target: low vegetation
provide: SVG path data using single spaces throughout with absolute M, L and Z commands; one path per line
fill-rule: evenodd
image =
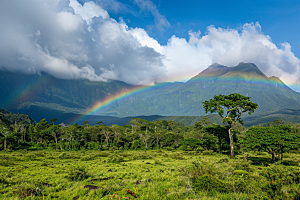
M 214 152 L 182 151 L 152 150 L 122 151 L 118 150 L 114 151 L 85 150 L 77 151 L 35 151 L 20 150 L 11 152 L 3 150 L 0 154 L 0 199 L 7 199 L 117 199 L 121 198 L 142 199 L 300 199 L 300 170 L 299 165 L 300 159 L 298 153 L 285 153 L 285 160 L 273 164 L 271 156 L 251 151 L 246 160 L 247 153 L 236 155 L 235 159 L 230 159 L 228 155 L 221 155 Z
M 223 117 L 222 125 L 214 124 L 205 117 L 193 126 L 188 127 L 181 123 L 163 120 L 150 122 L 139 118 L 134 118 L 123 126 L 116 125 L 108 126 L 100 122 L 92 127 L 87 120 L 81 125 L 55 125 L 56 119 L 51 119 L 49 124 L 45 119 L 34 125 L 31 121 L 14 120 L 14 122 L 7 120 L 4 114 L 0 115 L 0 180 L 0 199 L 140 199 L 295 199 L 300 199 L 300 124 L 288 124 L 279 119 L 267 125 L 247 128 L 241 124 L 241 113 L 252 111 L 257 108 L 256 103 L 251 107 L 244 108 L 250 98 L 245 98 L 234 106 L 231 101 L 226 103 L 222 98 L 227 96 L 220 96 L 215 100 L 224 102 L 225 116 L 219 106 L 213 102 L 206 102 L 206 111 L 217 112 Z

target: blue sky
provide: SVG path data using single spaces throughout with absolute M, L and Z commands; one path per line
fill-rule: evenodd
M 118 12 L 108 8 L 109 15 L 117 21 L 121 16 L 129 26 L 134 28 L 139 27 L 147 30 L 149 35 L 159 41 L 159 43 L 165 45 L 170 37 L 174 34 L 175 36 L 189 38 L 188 32 L 189 30 L 205 32 L 207 27 L 211 25 L 218 27 L 225 28 L 229 27 L 234 29 L 239 27 L 246 23 L 254 22 L 259 22 L 262 28 L 263 33 L 270 36 L 273 42 L 277 45 L 283 42 L 287 42 L 292 45 L 292 50 L 298 58 L 300 55 L 300 0 L 230 0 L 226 1 L 218 0 L 205 1 L 197 0 L 175 1 L 165 0 L 152 0 L 158 11 L 162 15 L 167 19 L 170 25 L 163 30 L 159 30 L 154 28 L 155 23 L 153 15 L 149 11 L 140 9 L 134 1 L 120 0 L 119 2 L 127 6 L 132 13 L 125 9 Z M 80 0 L 82 4 L 87 1 Z
M 24 1 L 14 0 L 0 1 L 0 67 L 9 70 L 27 73 L 47 72 L 58 78 L 67 79 L 85 78 L 96 81 L 118 80 L 135 85 L 167 81 L 185 81 L 196 75 L 215 62 L 228 66 L 234 66 L 241 62 L 251 62 L 257 65 L 262 72 L 269 76 L 277 76 L 289 86 L 295 90 L 300 92 L 300 25 L 300 2 L 295 0 L 227 1 L 204 1 L 188 0 L 184 1 L 140 0 L 29 0 Z

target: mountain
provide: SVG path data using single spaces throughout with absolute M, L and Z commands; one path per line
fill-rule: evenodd
M 53 76 L 46 73 L 36 74 L 23 74 L 16 72 L 0 71 L 0 90 L 1 96 L 0 103 L 0 107 L 4 107 L 10 110 L 16 110 L 33 105 L 39 105 L 43 107 L 51 107 L 60 110 L 67 110 L 79 113 L 97 101 L 101 100 L 113 95 L 118 92 L 132 88 L 133 86 L 120 81 L 102 82 L 91 81 L 82 79 L 74 80 L 66 80 L 58 79 Z
M 300 109 L 300 94 L 292 90 L 287 86 L 277 77 L 268 77 L 260 71 L 258 67 L 252 63 L 239 63 L 237 66 L 229 67 L 215 63 L 185 83 L 178 82 L 172 83 L 160 83 L 156 85 L 132 94 L 123 99 L 121 98 L 110 105 L 101 110 L 101 115 L 121 118 L 135 116 L 200 116 L 205 114 L 204 109 L 202 107 L 202 102 L 211 98 L 215 95 L 222 94 L 239 93 L 246 96 L 250 96 L 252 101 L 256 103 L 260 106 L 256 113 L 251 116 L 255 117 L 264 113 L 277 111 L 287 109 Z M 98 82 L 80 79 L 76 80 L 62 80 L 45 73 L 30 75 L 23 74 L 15 72 L 0 71 L 0 107 L 4 108 L 11 111 L 34 115 L 33 119 L 39 119 L 46 115 L 50 117 L 49 112 L 53 114 L 51 118 L 57 118 L 65 115 L 65 118 L 71 114 L 75 115 L 85 113 L 86 109 L 90 108 L 97 102 L 105 99 L 123 91 L 130 91 L 136 87 L 120 81 Z
M 132 116 L 139 115 L 149 115 L 178 116 L 200 116 L 205 114 L 204 110 L 202 107 L 202 102 L 211 98 L 215 95 L 222 94 L 239 93 L 246 96 L 250 96 L 252 101 L 258 103 L 260 107 L 257 111 L 257 113 L 284 109 L 295 109 L 300 108 L 300 94 L 292 90 L 277 78 L 273 77 L 269 78 L 261 72 L 257 66 L 252 63 L 241 63 L 234 67 L 227 67 L 215 63 L 185 83 L 175 86 L 170 84 L 168 88 L 162 90 L 158 89 L 132 97 L 124 101 L 118 102 L 118 105 L 112 106 L 101 113 L 109 115 L 110 112 L 119 112 L 120 115 L 126 116 L 130 113 Z

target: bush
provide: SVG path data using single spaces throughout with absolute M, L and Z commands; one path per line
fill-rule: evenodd
M 154 164 L 157 165 L 163 165 L 163 163 L 161 161 L 157 160 L 155 160 Z
M 172 147 L 166 147 L 165 149 L 168 151 L 171 151 L 176 150 Z
M 79 166 L 75 166 L 77 167 L 72 167 L 66 177 L 68 179 L 72 181 L 76 181 L 83 180 L 89 177 L 89 176 L 87 172 L 85 167 Z
M 216 163 L 228 163 L 230 161 L 226 158 L 222 159 L 221 159 Z
M 192 169 L 190 170 L 190 174 L 194 182 L 197 178 L 197 177 L 205 175 L 213 175 L 213 176 L 217 174 L 217 172 L 215 166 L 210 163 L 197 161 L 194 161 L 193 164 L 194 165 Z
M 291 161 L 286 161 L 284 160 L 280 162 L 282 165 L 289 166 L 299 166 L 299 162 Z
M 248 175 L 248 172 L 241 170 L 236 170 L 233 172 L 235 175 L 239 175 L 244 176 Z
M 13 166 L 16 164 L 11 161 L 7 159 L 3 159 L 5 160 L 0 160 L 0 165 L 6 167 Z
M 293 184 L 299 184 L 300 182 L 300 171 L 299 167 L 293 167 L 277 165 L 273 165 L 273 166 L 266 169 L 266 171 L 262 171 L 260 175 L 264 176 L 267 180 L 263 189 L 263 191 L 267 193 L 272 199 L 289 199 L 286 197 L 287 193 L 283 192 L 282 189 L 285 185 L 285 187 Z
M 229 192 L 229 185 L 225 184 L 223 181 L 218 178 L 211 175 L 202 175 L 197 178 L 194 184 L 197 191 L 202 190 L 213 191 L 220 192 L 224 193 Z
M 113 163 L 117 163 L 124 162 L 124 157 L 119 155 L 114 154 L 114 155 L 109 156 L 108 158 L 108 162 Z
M 61 153 L 58 157 L 60 158 L 64 158 L 66 154 L 64 151 L 63 153 Z
M 196 151 L 201 152 L 204 150 L 202 147 L 198 147 L 197 149 L 196 147 Z
M 236 170 L 243 170 L 249 172 L 253 171 L 252 170 L 250 166 L 250 163 L 246 161 L 240 161 L 242 162 L 238 162 L 232 163 L 232 165 L 235 169 Z
M 214 154 L 213 150 L 206 150 L 201 153 L 204 155 L 213 155 Z
M 119 150 L 119 148 L 114 146 L 109 148 L 110 151 L 114 151 Z
M 135 155 L 129 158 L 131 160 L 139 160 L 144 159 L 142 160 L 148 159 L 152 159 L 152 156 L 150 155 L 144 154 L 140 154 L 142 155 Z
M 0 177 L 0 185 L 9 185 L 9 183 L 4 177 Z
M 184 159 L 183 155 L 176 153 L 169 155 L 170 158 L 178 160 L 185 160 L 185 157 Z

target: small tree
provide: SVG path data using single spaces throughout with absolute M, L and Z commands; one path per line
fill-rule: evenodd
M 231 133 L 231 128 L 233 121 L 237 122 L 237 121 L 243 124 L 243 119 L 242 121 L 241 116 L 242 114 L 247 112 L 251 114 L 259 107 L 258 104 L 254 103 L 250 101 L 250 97 L 246 97 L 242 95 L 237 93 L 232 93 L 234 94 L 226 95 L 221 95 L 221 94 L 214 96 L 214 98 L 207 101 L 203 102 L 203 106 L 205 110 L 206 113 L 211 112 L 209 113 L 213 113 L 217 112 L 222 118 L 222 123 L 227 127 L 230 141 L 230 157 L 234 157 L 233 133 Z
M 4 137 L 3 138 L 3 146 L 5 151 L 7 148 L 7 137 L 11 135 L 12 133 L 11 129 L 4 123 L 3 123 L 1 119 L 0 120 L 0 136 Z
M 280 159 L 281 161 L 283 158 L 283 153 L 291 149 L 295 149 L 299 148 L 300 144 L 300 135 L 293 132 L 291 125 L 278 125 L 280 126 L 264 127 L 250 127 L 246 133 L 244 142 L 247 149 L 250 150 L 254 150 L 263 151 L 268 153 L 272 155 L 272 161 L 275 162 Z
M 228 138 L 227 136 L 227 131 L 226 127 L 224 127 L 220 125 L 214 124 L 210 124 L 212 125 L 208 126 L 205 128 L 207 132 L 211 134 L 216 136 L 218 138 L 219 146 L 219 151 L 220 155 L 222 151 L 222 145 L 226 139 L 227 137 Z M 227 141 L 229 140 L 227 138 Z
M 52 125 L 54 125 L 54 123 L 59 119 L 53 118 L 55 119 L 51 119 L 49 120 Z

